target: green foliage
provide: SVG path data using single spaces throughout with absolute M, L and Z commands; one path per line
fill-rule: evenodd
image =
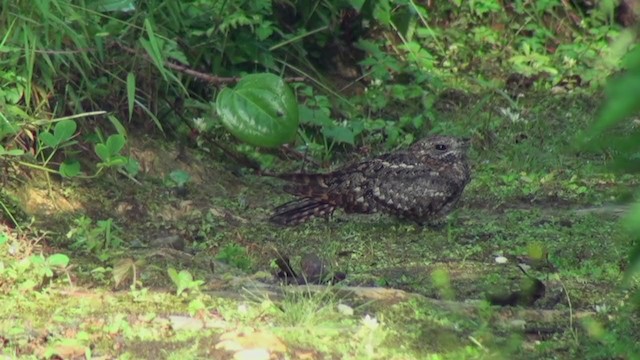
M 45 130 L 39 132 L 37 138 L 39 142 L 38 151 L 35 158 L 40 158 L 42 163 L 42 167 L 46 168 L 59 150 L 65 149 L 77 144 L 75 140 L 77 125 L 75 121 L 66 119 L 53 124 L 53 131 Z M 71 159 L 67 159 L 59 166 L 59 171 L 61 175 L 68 177 L 74 176 L 78 174 L 80 170 L 80 164 L 75 160 Z
M 104 109 L 118 109 L 106 117 L 128 118 L 130 122 L 151 121 L 158 130 L 186 134 L 181 118 L 210 118 L 210 101 L 215 97 L 208 87 L 194 81 L 180 68 L 203 69 L 214 77 L 249 75 L 233 88 L 223 89 L 217 96 L 217 109 L 226 128 L 241 140 L 255 146 L 274 147 L 294 139 L 298 120 L 293 96 L 278 76 L 264 73 L 305 75 L 314 84 L 324 84 L 322 69 L 339 67 L 338 55 L 352 55 L 353 66 L 360 67 L 366 95 L 347 99 L 323 85 L 302 90 L 297 95 L 305 99 L 299 117 L 303 127 L 299 137 L 311 154 L 328 160 L 338 151 L 381 142 L 388 149 L 408 144 L 427 130 L 437 128 L 445 121 L 432 107 L 444 87 L 468 85 L 496 88 L 500 84 L 483 81 L 489 73 L 502 80 L 514 73 L 533 78 L 537 87 L 550 88 L 569 76 L 579 76 L 582 82 L 597 86 L 611 73 L 619 68 L 615 49 L 607 44 L 619 33 L 611 22 L 610 10 L 597 10 L 577 27 L 564 20 L 570 11 L 560 0 L 504 3 L 497 1 L 446 2 L 433 8 L 403 0 L 370 1 L 322 1 L 311 4 L 253 1 L 212 3 L 208 1 L 179 2 L 155 0 L 140 5 L 130 1 L 97 1 L 82 7 L 60 0 L 37 0 L 33 6 L 11 2 L 0 16 L 0 28 L 5 30 L 0 46 L 9 54 L 0 73 L 4 105 L 9 109 L 0 115 L 0 139 L 17 132 L 27 123 L 48 128 L 46 110 L 58 116 Z M 100 169 L 113 166 L 135 176 L 140 166 L 131 159 L 125 159 L 114 146 L 122 142 L 105 140 L 96 145 Z M 79 163 L 71 158 L 60 161 L 59 173 L 68 178 L 80 174 Z M 270 165 L 272 160 L 252 150 L 244 151 Z M 440 26 L 442 18 L 455 17 L 454 26 Z M 44 141 L 54 146 L 55 129 Z M 47 94 L 53 94 L 56 103 L 45 101 Z M 330 55 L 337 46 L 343 54 Z M 225 138 L 217 127 L 214 136 Z M 61 83 L 75 84 L 67 87 L 54 86 Z M 213 85 L 229 82 L 212 80 Z
M 182 170 L 174 170 L 169 174 L 169 178 L 172 184 L 178 187 L 182 187 L 186 185 L 191 179 L 191 175 L 188 173 Z
M 72 145 L 72 138 L 74 137 L 77 127 L 76 121 L 70 120 L 63 120 L 55 123 L 53 134 L 49 131 L 43 131 L 38 134 L 38 138 L 41 142 L 41 149 L 51 148 L 55 149 L 67 146 Z
M 115 166 L 124 166 L 127 162 L 127 158 L 119 154 L 124 147 L 125 141 L 124 135 L 115 134 L 108 137 L 105 142 L 102 142 L 95 145 L 95 153 L 97 154 L 101 161 L 98 165 L 99 168 L 103 168 Z
M 251 266 L 251 259 L 247 253 L 246 249 L 240 245 L 234 244 L 228 244 L 223 247 L 218 253 L 215 258 L 220 261 L 224 262 L 231 265 L 243 270 L 249 270 Z
M 50 278 L 54 276 L 54 270 L 58 269 L 62 269 L 66 268 L 70 261 L 67 255 L 58 253 L 59 254 L 53 254 L 45 258 L 43 255 L 34 255 L 29 258 L 29 262 L 34 266 L 36 274 L 39 274 L 46 278 Z
M 243 141 L 252 145 L 267 147 L 276 147 L 293 140 L 297 130 L 298 122 L 298 108 L 296 99 L 288 85 L 278 76 L 266 73 L 264 74 L 253 74 L 245 76 L 233 89 L 225 88 L 219 94 L 216 101 L 216 109 L 223 123 L 230 132 Z
M 11 292 L 24 293 L 35 290 L 39 290 L 45 283 L 46 280 L 52 279 L 57 275 L 66 272 L 70 261 L 68 256 L 61 253 L 57 253 L 47 256 L 40 254 L 35 255 L 31 253 L 32 249 L 31 244 L 22 242 L 9 233 L 5 232 L 0 232 L 0 293 L 7 293 Z
M 617 137 L 615 142 L 611 141 L 612 136 L 608 130 L 620 124 L 631 116 L 640 113 L 640 103 L 637 99 L 637 95 L 640 91 L 640 45 L 635 44 L 622 59 L 627 72 L 622 76 L 615 77 L 609 83 L 607 87 L 608 100 L 602 109 L 597 121 L 585 135 L 587 141 L 591 140 L 600 149 L 605 141 L 607 146 L 612 146 L 619 152 L 618 165 L 627 170 L 638 172 L 640 168 L 638 157 L 640 150 L 640 133 L 636 128 L 630 129 L 622 135 L 612 135 Z M 640 273 L 640 229 L 640 205 L 636 204 L 629 213 L 626 221 L 629 232 L 635 236 L 636 245 L 630 255 L 630 262 L 626 277 L 626 284 L 630 283 L 632 279 Z
M 186 291 L 195 292 L 199 292 L 199 287 L 205 282 L 201 280 L 193 280 L 193 277 L 189 271 L 183 270 L 178 273 L 176 269 L 172 267 L 168 267 L 168 274 L 170 278 L 176 287 L 176 295 L 180 296 L 180 295 Z
M 123 241 L 120 235 L 120 229 L 114 224 L 112 219 L 100 220 L 94 225 L 93 220 L 84 215 L 74 220 L 74 226 L 67 232 L 66 237 L 72 241 L 71 248 L 83 251 L 90 254 L 96 255 L 100 259 L 104 261 L 111 257 L 111 251 L 117 250 L 123 245 Z

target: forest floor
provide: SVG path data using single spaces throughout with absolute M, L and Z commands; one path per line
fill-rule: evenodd
M 424 229 L 391 217 L 336 214 L 330 221 L 318 220 L 293 228 L 277 228 L 266 221 L 272 208 L 289 199 L 278 180 L 238 171 L 230 162 L 156 138 L 133 134 L 128 142 L 131 154 L 143 164 L 137 183 L 116 174 L 95 180 L 38 182 L 38 177 L 13 189 L 25 212 L 36 219 L 23 233 L 6 230 L 0 258 L 0 274 L 13 282 L 1 284 L 0 358 L 187 359 L 191 358 L 242 359 L 332 359 L 597 358 L 631 358 L 639 353 L 640 322 L 631 302 L 634 287 L 625 290 L 621 285 L 632 240 L 619 224 L 640 178 L 611 172 L 608 156 L 589 153 L 574 147 L 577 132 L 593 119 L 596 101 L 585 96 L 541 96 L 522 99 L 517 117 L 494 104 L 479 111 L 475 100 L 455 104 L 444 115 L 454 133 L 469 131 L 474 176 L 459 207 L 443 230 Z M 301 259 L 320 261 L 329 274 L 346 277 L 333 285 L 281 285 L 275 260 L 289 257 L 294 271 L 301 273 Z M 491 306 L 485 298 L 515 299 L 522 288 L 542 282 L 545 292 L 531 301 L 522 300 L 517 306 Z M 64 253 L 72 259 L 63 269 L 28 260 L 39 254 Z M 177 169 L 191 175 L 184 189 L 173 186 L 167 177 Z M 517 266 L 526 262 L 527 276 Z M 29 274 L 53 272 L 51 277 Z M 177 269 L 172 281 L 168 268 Z

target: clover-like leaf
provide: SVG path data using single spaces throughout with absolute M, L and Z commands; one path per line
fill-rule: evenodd
M 57 140 L 52 133 L 46 131 L 38 134 L 38 138 L 45 146 L 53 148 L 58 146 L 58 144 Z
M 106 142 L 106 145 L 111 155 L 115 155 L 119 153 L 122 149 L 124 146 L 126 140 L 124 136 L 120 134 L 116 134 L 109 136 L 109 137 Z
M 129 162 L 129 158 L 120 155 L 116 155 L 116 156 L 110 158 L 109 161 L 104 164 L 104 166 L 110 167 L 115 166 L 125 166 Z
M 77 176 L 80 172 L 80 164 L 77 160 L 73 160 L 67 159 L 60 164 L 59 171 L 62 176 L 68 178 Z
M 108 147 L 103 143 L 98 143 L 100 144 L 96 144 L 95 149 L 94 147 L 95 152 L 98 156 L 103 162 L 107 162 L 111 159 L 111 154 Z
M 62 120 L 57 123 L 54 128 L 54 132 L 53 134 L 58 145 L 72 138 L 77 128 L 76 122 L 72 120 Z

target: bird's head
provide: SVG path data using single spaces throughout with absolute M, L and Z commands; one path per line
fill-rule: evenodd
M 454 162 L 466 159 L 466 154 L 470 144 L 470 139 L 466 138 L 459 138 L 448 136 L 430 136 L 417 142 L 410 147 L 410 151 L 422 156 L 446 162 Z

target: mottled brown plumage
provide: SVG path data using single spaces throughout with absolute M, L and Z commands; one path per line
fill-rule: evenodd
M 470 178 L 470 171 L 466 156 L 468 140 L 445 136 L 432 136 L 419 141 L 406 150 L 390 153 L 341 168 L 333 172 L 325 174 L 286 174 L 278 177 L 291 182 L 284 190 L 300 198 L 276 207 L 270 221 L 283 225 L 296 225 L 317 216 L 328 216 L 337 208 L 341 208 L 348 213 L 370 213 L 381 212 L 412 220 L 422 224 L 437 224 L 450 212 L 459 199 Z

